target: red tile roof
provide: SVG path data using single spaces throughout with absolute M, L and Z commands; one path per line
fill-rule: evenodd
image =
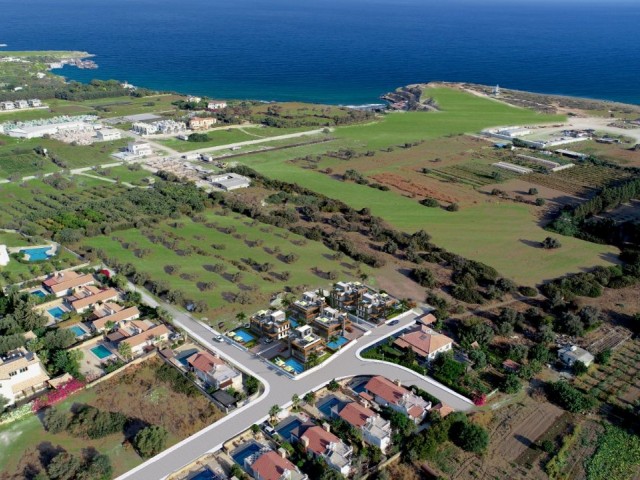
M 168 335 L 170 331 L 165 325 L 159 325 L 152 328 L 137 335 L 127 338 L 122 341 L 128 343 L 131 347 L 135 347 L 149 340 L 155 336 L 159 337 L 161 336 Z
M 140 313 L 138 308 L 134 306 L 119 311 L 111 315 L 99 318 L 92 323 L 95 329 L 99 330 L 105 327 L 106 323 L 110 321 L 116 323 L 120 321 L 127 320 L 139 315 Z
M 295 471 L 296 467 L 287 459 L 280 456 L 277 452 L 271 451 L 263 454 L 251 465 L 251 469 L 264 480 L 279 480 L 287 470 L 291 471 Z
M 221 365 L 225 363 L 219 358 L 214 356 L 208 352 L 203 351 L 194 354 L 187 359 L 188 364 L 194 368 L 200 371 L 205 372 L 210 372 L 215 365 Z
M 405 394 L 409 394 L 409 391 L 402 387 L 397 385 L 383 376 L 377 376 L 370 379 L 365 388 L 367 391 L 381 398 L 390 403 L 395 404 L 399 402 Z
M 395 340 L 394 345 L 403 348 L 410 348 L 418 355 L 425 357 L 439 350 L 446 345 L 453 343 L 452 339 L 440 333 L 434 331 L 426 327 L 422 327 L 422 326 L 408 333 L 402 335 Z
M 439 411 L 441 418 L 443 418 L 452 413 L 455 411 L 452 407 L 446 404 L 438 403 L 437 405 L 433 407 L 434 410 Z
M 335 435 L 327 431 L 320 426 L 314 426 L 307 429 L 302 436 L 301 439 L 307 439 L 309 443 L 307 448 L 319 455 L 325 453 L 328 448 L 330 443 L 339 443 L 340 439 Z
M 409 416 L 413 418 L 421 418 L 424 414 L 425 410 L 421 407 L 417 405 L 412 406 L 408 411 Z
M 87 307 L 100 301 L 105 301 L 113 299 L 118 296 L 118 292 L 114 288 L 109 288 L 109 289 L 98 292 L 80 299 L 74 300 L 71 303 L 73 308 L 76 310 Z
M 350 402 L 339 412 L 339 416 L 344 420 L 355 427 L 359 427 L 365 424 L 368 418 L 373 417 L 376 415 L 374 411 L 361 405 L 356 402 Z
M 92 274 L 80 275 L 72 271 L 60 273 L 41 282 L 54 293 L 60 293 L 79 286 L 91 284 L 96 282 Z

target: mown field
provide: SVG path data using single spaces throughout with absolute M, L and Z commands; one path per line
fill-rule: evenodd
M 218 321 L 232 319 L 240 310 L 249 313 L 268 305 L 271 294 L 282 291 L 285 286 L 314 288 L 327 283 L 326 272 L 333 271 L 340 277 L 354 278 L 357 272 L 350 261 L 342 263 L 333 259 L 333 252 L 320 243 L 308 240 L 279 228 L 258 223 L 235 214 L 222 215 L 222 210 L 206 211 L 204 223 L 197 223 L 186 217 L 156 224 L 150 233 L 167 243 L 154 243 L 139 230 L 114 231 L 111 235 L 84 239 L 81 244 L 105 251 L 107 257 L 116 259 L 122 263 L 132 262 L 138 272 L 145 272 L 153 279 L 167 282 L 171 290 L 181 290 L 189 299 L 205 301 L 210 309 L 200 314 Z M 284 257 L 291 254 L 297 259 L 289 264 Z M 245 299 L 241 301 L 236 297 L 243 292 Z M 286 279 L 282 279 L 283 272 L 290 272 Z M 136 255 L 136 250 L 142 251 L 142 255 Z M 370 273 L 369 269 L 362 267 L 363 271 Z M 249 260 L 259 265 L 251 266 Z
M 239 128 L 235 127 L 226 129 L 222 128 L 218 128 L 206 133 L 210 140 L 203 142 L 191 142 L 180 140 L 173 138 L 158 140 L 158 142 L 168 147 L 181 152 L 186 152 L 205 148 L 261 139 L 305 131 L 314 129 L 306 127 L 298 128 L 249 127 L 245 127 Z
M 336 142 L 300 147 L 281 152 L 258 153 L 239 158 L 240 162 L 270 177 L 299 184 L 333 198 L 337 198 L 358 209 L 366 207 L 399 229 L 410 231 L 424 229 L 432 235 L 435 243 L 463 256 L 489 264 L 506 276 L 524 285 L 530 285 L 597 265 L 609 264 L 618 250 L 612 247 L 593 244 L 570 238 L 562 238 L 563 248 L 552 251 L 541 250 L 537 244 L 549 234 L 538 225 L 534 206 L 501 201 L 491 198 L 483 198 L 457 212 L 448 212 L 442 209 L 423 207 L 415 200 L 390 191 L 386 192 L 349 182 L 343 182 L 312 169 L 292 164 L 289 160 L 310 155 L 316 155 L 341 148 L 378 149 L 410 142 L 433 139 L 452 134 L 477 131 L 492 125 L 526 124 L 556 121 L 562 117 L 542 115 L 448 89 L 437 88 L 429 93 L 437 99 L 442 111 L 434 113 L 411 112 L 390 114 L 377 123 L 339 128 L 335 132 Z M 386 165 L 384 171 L 394 172 L 394 165 Z

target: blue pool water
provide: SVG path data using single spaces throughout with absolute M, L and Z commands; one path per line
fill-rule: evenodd
M 219 480 L 220 478 L 218 475 L 207 468 L 206 467 L 203 471 L 199 472 L 194 476 L 189 479 L 191 480 Z
M 291 441 L 291 432 L 296 428 L 302 425 L 302 421 L 295 417 L 294 419 L 288 423 L 287 423 L 281 427 L 276 427 L 276 432 L 283 438 L 287 441 Z
M 261 450 L 261 446 L 255 443 L 251 443 L 244 448 L 239 447 L 240 451 L 237 453 L 232 454 L 233 460 L 241 466 L 244 467 L 244 460 L 255 453 Z
M 344 402 L 340 401 L 337 397 L 331 397 L 323 403 L 319 405 L 317 407 L 325 416 L 330 417 L 331 417 L 331 410 L 334 406 L 343 404 Z
M 238 329 L 234 331 L 234 334 L 242 338 L 242 342 L 245 343 L 249 342 L 255 339 L 255 337 L 244 329 Z
M 29 261 L 37 261 L 46 260 L 52 256 L 47 253 L 52 247 L 39 247 L 37 248 L 33 248 L 21 249 L 20 252 L 29 255 Z
M 294 358 L 290 358 L 286 360 L 285 359 L 284 363 L 289 366 L 293 368 L 296 373 L 298 374 L 304 371 L 304 365 L 300 362 Z
M 31 291 L 31 295 L 35 296 L 39 298 L 43 298 L 47 295 L 41 290 L 36 290 L 32 292 Z
M 48 310 L 47 309 L 48 313 L 56 319 L 60 319 L 66 312 L 60 307 L 55 307 Z
M 112 355 L 112 353 L 103 345 L 98 345 L 98 346 L 91 349 L 91 352 L 95 355 L 101 360 L 108 357 Z
M 296 328 L 300 325 L 299 324 L 296 320 L 291 317 L 289 319 L 291 328 Z
M 349 341 L 348 339 L 342 336 L 338 336 L 337 340 L 327 343 L 327 347 L 332 350 L 338 350 Z
M 75 335 L 77 337 L 81 337 L 87 333 L 86 331 L 79 326 L 77 325 L 73 325 L 73 326 L 69 328 Z

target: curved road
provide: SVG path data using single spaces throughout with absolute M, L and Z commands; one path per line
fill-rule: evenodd
M 269 409 L 274 405 L 286 406 L 291 403 L 291 398 L 294 394 L 303 395 L 324 385 L 333 379 L 363 375 L 383 375 L 393 380 L 400 380 L 403 385 L 415 384 L 457 410 L 468 411 L 473 405 L 470 401 L 435 381 L 397 365 L 362 359 L 358 352 L 415 322 L 416 313 L 410 312 L 404 315 L 396 326 L 381 325 L 357 340 L 345 350 L 333 356 L 319 368 L 294 380 L 261 358 L 232 344 L 213 342 L 214 331 L 173 306 L 158 302 L 146 292 L 136 289 L 141 293 L 145 302 L 152 306 L 160 306 L 168 310 L 174 317 L 174 323 L 208 348 L 260 380 L 265 386 L 265 391 L 258 399 L 232 412 L 220 420 L 161 453 L 134 469 L 122 475 L 119 479 L 144 480 L 165 478 L 170 474 L 183 468 L 204 454 L 221 448 L 222 444 L 255 423 L 260 423 L 267 418 Z

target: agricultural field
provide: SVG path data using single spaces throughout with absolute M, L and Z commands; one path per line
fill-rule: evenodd
M 206 133 L 210 140 L 203 142 L 191 142 L 180 140 L 174 138 L 158 140 L 159 143 L 180 152 L 185 152 L 224 145 L 267 138 L 310 130 L 310 127 L 293 128 L 253 127 L 235 127 L 231 128 L 217 128 Z M 295 140 L 301 141 L 300 138 Z
M 147 186 L 150 184 L 144 180 L 155 177 L 151 172 L 140 167 L 139 164 L 133 164 L 131 165 L 122 165 L 114 167 L 110 167 L 106 169 L 95 172 L 88 172 L 92 174 L 97 174 L 108 178 L 117 180 L 121 182 L 126 182 L 138 186 Z
M 39 416 L 33 415 L 0 428 L 0 480 L 16 480 L 25 478 L 25 471 L 42 468 L 42 462 L 51 455 L 62 449 L 74 454 L 80 454 L 84 449 L 91 448 L 110 457 L 115 477 L 143 462 L 129 442 L 139 429 L 147 425 L 161 425 L 169 432 L 167 446 L 174 444 L 219 419 L 223 414 L 196 390 L 196 396 L 191 396 L 174 390 L 171 384 L 156 378 L 156 371 L 163 363 L 155 358 L 138 365 L 129 367 L 124 371 L 92 388 L 80 391 L 59 404 L 56 408 L 67 411 L 80 405 L 91 405 L 103 411 L 120 412 L 130 419 L 124 433 L 118 432 L 96 440 L 87 439 L 64 432 L 54 434 L 45 430 Z M 162 409 L 156 408 L 161 403 Z
M 138 272 L 147 273 L 153 280 L 166 282 L 170 289 L 183 292 L 186 298 L 205 301 L 209 308 L 201 316 L 230 321 L 240 309 L 249 313 L 268 305 L 272 293 L 281 292 L 285 286 L 291 286 L 297 290 L 312 288 L 328 282 L 327 272 L 335 271 L 338 277 L 357 278 L 357 268 L 351 263 L 332 259 L 334 253 L 322 244 L 291 233 L 286 230 L 256 222 L 236 214 L 226 214 L 220 209 L 204 211 L 202 222 L 196 222 L 186 217 L 159 223 L 149 230 L 129 230 L 114 232 L 110 235 L 84 239 L 80 244 L 104 252 L 105 256 L 121 263 L 132 262 Z M 285 258 L 292 253 L 294 261 Z M 362 271 L 369 273 L 369 269 L 362 266 Z
M 590 367 L 588 373 L 576 379 L 576 387 L 595 396 L 601 401 L 625 409 L 633 405 L 640 397 L 640 340 L 631 338 L 615 349 L 608 365 L 597 365 Z
M 93 110 L 93 113 L 105 118 L 109 118 L 140 114 L 145 113 L 174 113 L 178 112 L 177 108 L 172 103 L 183 98 L 183 96 L 167 94 L 160 94 L 142 97 L 130 97 L 130 96 L 101 99 L 87 100 L 83 102 L 75 102 L 82 107 L 88 107 Z
M 573 150 L 595 156 L 604 160 L 619 164 L 623 166 L 631 166 L 640 167 L 640 151 L 636 151 L 632 149 L 634 143 L 626 144 L 604 144 L 589 140 L 572 146 Z
M 534 184 L 564 192 L 572 196 L 578 196 L 584 198 L 588 198 L 595 194 L 598 189 L 618 180 L 629 178 L 631 173 L 605 166 L 586 164 L 578 164 L 572 168 L 549 174 L 535 173 L 521 176 L 522 179 Z

